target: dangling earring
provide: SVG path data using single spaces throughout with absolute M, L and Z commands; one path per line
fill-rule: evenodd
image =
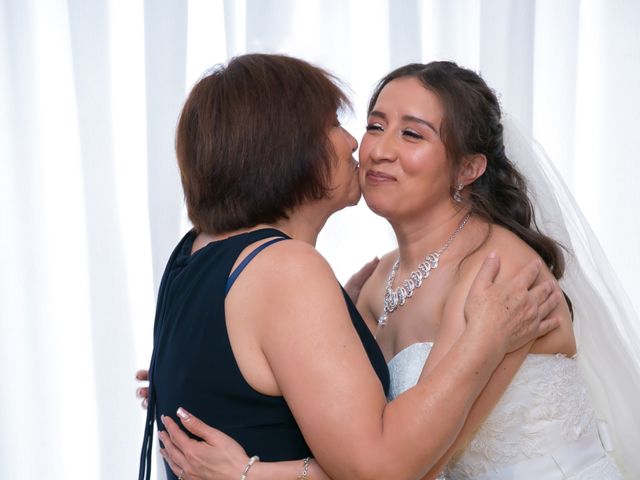
M 463 190 L 464 186 L 463 184 L 458 184 L 452 196 L 454 201 L 457 203 L 462 203 L 463 199 L 461 195 L 461 191 Z

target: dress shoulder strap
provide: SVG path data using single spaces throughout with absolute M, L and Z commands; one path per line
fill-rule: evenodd
M 284 237 L 278 237 L 264 243 L 257 247 L 248 255 L 242 261 L 238 266 L 231 274 L 228 278 L 225 287 L 225 296 L 226 296 L 237 279 L 240 274 L 253 258 L 264 249 L 273 244 L 288 239 Z

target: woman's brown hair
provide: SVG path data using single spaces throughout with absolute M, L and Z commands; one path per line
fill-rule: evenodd
M 333 164 L 333 151 L 327 136 L 328 129 L 335 121 L 337 111 L 348 105 L 348 99 L 336 83 L 336 79 L 323 70 L 301 60 L 281 55 L 249 54 L 233 58 L 226 66 L 217 66 L 203 76 L 192 89 L 181 112 L 176 134 L 176 151 L 189 217 L 197 231 L 211 233 L 220 233 L 276 221 L 287 217 L 287 213 L 305 201 L 323 198 L 328 194 L 330 172 Z
M 557 279 L 563 277 L 565 262 L 559 243 L 539 232 L 536 226 L 533 208 L 528 196 L 526 181 L 506 156 L 503 135 L 500 105 L 495 94 L 478 74 L 449 61 L 436 61 L 426 64 L 410 64 L 392 71 L 377 84 L 369 103 L 368 112 L 372 111 L 382 89 L 390 82 L 398 78 L 411 77 L 418 79 L 425 88 L 435 93 L 443 104 L 444 114 L 441 126 L 441 135 L 451 166 L 451 193 L 453 194 L 456 176 L 463 160 L 467 155 L 482 154 L 488 159 L 485 173 L 467 187 L 470 191 L 469 199 L 471 212 L 492 224 L 498 224 L 513 232 L 535 250 L 545 262 Z

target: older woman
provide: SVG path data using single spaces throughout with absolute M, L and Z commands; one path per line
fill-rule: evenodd
M 352 157 L 358 143 L 337 123 L 337 112 L 347 100 L 325 72 L 302 61 L 277 55 L 244 55 L 210 72 L 195 85 L 183 108 L 176 136 L 177 153 L 189 216 L 194 227 L 177 246 L 168 263 L 159 292 L 150 375 L 149 411 L 139 477 L 149 474 L 153 421 L 173 424 L 165 415 L 188 411 L 235 438 L 254 457 L 235 466 L 237 477 L 259 476 L 263 460 L 294 460 L 313 455 L 331 478 L 416 478 L 427 472 L 454 441 L 470 409 L 506 353 L 518 349 L 556 326 L 555 317 L 541 322 L 558 302 L 554 282 L 538 280 L 540 261 L 533 260 L 520 272 L 494 285 L 498 259 L 490 255 L 460 304 L 459 315 L 467 320 L 454 342 L 426 377 L 391 403 L 386 402 L 389 380 L 384 358 L 367 326 L 322 257 L 313 247 L 318 233 L 331 213 L 357 202 L 360 195 L 357 164 Z M 296 470 L 303 479 L 313 476 L 316 468 L 309 458 L 274 467 Z M 169 477 L 194 478 L 184 457 L 176 456 L 170 463 Z

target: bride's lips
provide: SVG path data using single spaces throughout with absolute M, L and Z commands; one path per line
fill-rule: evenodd
M 374 185 L 390 183 L 396 181 L 397 179 L 391 175 L 383 172 L 372 170 L 367 171 L 365 176 L 366 182 Z

